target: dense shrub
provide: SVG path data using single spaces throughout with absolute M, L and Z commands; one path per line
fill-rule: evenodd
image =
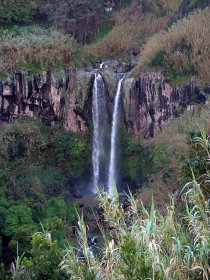
M 0 19 L 0 23 L 21 22 L 22 22 L 26 23 L 31 21 L 34 11 L 37 5 L 37 1 L 35 0 L 21 0 L 17 1 L 13 0 L 3 0 L 2 2 L 1 0 Z
M 55 134 L 54 148 L 55 146 L 55 153 L 57 157 L 58 163 L 59 165 L 63 166 L 64 170 L 64 171 L 69 172 L 73 176 L 78 177 L 84 174 L 89 168 L 91 164 L 90 159 L 90 155 L 91 153 L 87 135 L 79 133 L 66 132 L 62 133 L 59 132 Z
M 1 151 L 0 152 L 0 236 L 4 238 L 2 243 L 3 251 L 2 257 L 5 262 L 10 262 L 16 251 L 17 241 L 21 247 L 19 251 L 22 253 L 29 250 L 31 246 L 31 236 L 37 229 L 41 220 L 48 230 L 53 231 L 53 237 L 55 235 L 60 245 L 64 243 L 67 230 L 72 221 L 75 217 L 75 212 L 76 204 L 67 203 L 63 198 L 70 186 L 68 182 L 76 176 L 81 176 L 90 168 L 90 158 L 89 145 L 87 135 L 81 134 L 74 134 L 65 131 L 60 127 L 47 128 L 36 120 L 29 117 L 21 117 L 14 123 L 1 129 L 0 136 Z

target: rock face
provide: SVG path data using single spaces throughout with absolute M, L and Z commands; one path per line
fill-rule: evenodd
M 69 81 L 65 100 L 66 100 L 65 104 L 64 115 L 64 126 L 67 130 L 75 132 L 82 131 L 86 131 L 88 127 L 87 124 L 87 119 L 91 118 L 92 112 L 91 106 L 92 94 L 92 88 L 94 80 L 94 76 L 93 73 L 82 71 L 72 71 L 69 76 Z
M 153 137 L 158 129 L 162 129 L 163 125 L 170 121 L 172 119 L 178 117 L 183 110 L 189 106 L 205 102 L 206 98 L 198 88 L 192 83 L 190 83 L 182 87 L 172 87 L 168 82 L 164 81 L 164 77 L 159 73 L 151 73 L 143 75 L 137 79 L 131 78 L 126 78 L 123 85 L 123 104 L 125 115 L 125 122 L 128 130 L 132 135 L 137 135 L 141 132 L 145 132 L 145 136 Z
M 20 72 L 15 74 L 12 78 L 0 83 L 0 121 L 10 121 L 20 115 L 33 116 L 49 125 L 53 125 L 55 121 L 62 120 L 66 130 L 77 132 L 85 132 L 88 128 L 88 123 L 92 118 L 92 91 L 94 80 L 94 71 L 72 70 L 60 72 L 45 72 L 35 75 L 29 72 Z M 206 101 L 204 91 L 199 90 L 192 82 L 182 87 L 172 87 L 164 78 L 160 73 L 151 73 L 145 74 L 136 79 L 132 77 L 132 72 L 128 72 L 123 82 L 122 102 L 124 114 L 125 125 L 128 131 L 134 136 L 143 132 L 146 137 L 153 137 L 158 129 L 162 129 L 163 126 L 172 119 L 178 117 L 183 110 L 195 104 L 201 103 Z M 117 70 L 105 65 L 103 69 L 99 69 L 106 86 L 106 100 L 109 113 L 110 124 L 111 122 L 111 112 L 113 107 L 117 84 Z
M 34 75 L 29 72 L 20 72 L 15 74 L 12 78 L 0 83 L 0 121 L 10 121 L 18 116 L 33 116 L 39 119 L 49 125 L 53 125 L 54 122 L 58 120 L 64 119 L 65 129 L 73 131 L 85 131 L 87 127 L 86 122 L 89 112 L 85 105 L 88 104 L 88 98 L 92 96 L 89 93 L 93 79 L 93 75 L 87 72 L 81 71 L 78 72 L 74 71 L 59 73 L 60 78 L 57 78 L 55 73 L 45 71 L 40 74 Z

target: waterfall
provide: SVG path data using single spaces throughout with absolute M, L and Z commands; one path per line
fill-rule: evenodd
M 101 187 L 103 179 L 103 173 L 105 172 L 106 168 L 103 163 L 104 163 L 104 158 L 105 154 L 104 147 L 105 147 L 106 135 L 105 131 L 108 124 L 108 117 L 106 105 L 105 86 L 102 77 L 99 73 L 95 73 L 95 76 L 93 90 L 92 104 L 93 126 L 93 145 L 92 154 L 93 176 L 93 187 L 92 189 L 93 193 L 97 193 L 97 188 Z
M 119 80 L 118 84 L 117 91 L 115 98 L 114 105 L 113 117 L 112 122 L 111 141 L 110 161 L 109 166 L 108 188 L 108 193 L 110 197 L 113 197 L 113 192 L 112 181 L 113 179 L 116 183 L 116 145 L 117 135 L 117 131 L 119 120 L 119 110 L 120 98 L 122 82 L 124 78 L 124 76 Z

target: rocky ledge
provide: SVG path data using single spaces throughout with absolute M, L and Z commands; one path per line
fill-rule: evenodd
M 45 71 L 40 74 L 35 74 L 24 71 L 17 73 L 9 79 L 0 82 L 0 122 L 9 122 L 20 116 L 32 116 L 37 118 L 49 125 L 53 125 L 57 120 L 62 120 L 66 130 L 77 132 L 82 132 L 87 130 L 89 121 L 92 117 L 92 90 L 94 79 L 94 70 L 86 70 L 72 70 L 57 72 L 47 72 Z M 162 129 L 163 126 L 172 119 L 178 117 L 184 109 L 190 109 L 193 105 L 206 102 L 205 92 L 197 87 L 192 81 L 184 86 L 172 86 L 166 81 L 161 73 L 147 73 L 138 78 L 132 77 L 132 72 L 128 72 L 125 76 L 122 91 L 122 103 L 125 126 L 131 134 L 136 135 L 143 132 L 146 137 L 153 137 L 158 129 Z M 99 70 L 104 80 L 106 90 L 108 110 L 111 118 L 110 112 L 112 111 L 117 85 L 117 70 L 105 64 L 103 68 Z

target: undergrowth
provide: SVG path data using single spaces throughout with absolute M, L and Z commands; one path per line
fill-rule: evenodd
M 83 253 L 85 262 L 79 261 L 77 253 L 70 247 L 66 249 L 61 268 L 71 275 L 72 279 L 137 279 L 197 279 L 209 279 L 210 272 L 209 267 L 210 246 L 209 223 L 209 170 L 208 166 L 210 145 L 208 136 L 204 133 L 199 137 L 194 137 L 192 142 L 205 153 L 205 163 L 206 169 L 203 175 L 203 182 L 208 190 L 207 193 L 202 190 L 202 185 L 197 182 L 192 169 L 191 172 L 191 180 L 184 186 L 182 190 L 173 195 L 164 213 L 155 210 L 154 202 L 151 203 L 150 210 L 144 207 L 143 203 L 139 200 L 135 199 L 131 193 L 128 195 L 129 207 L 125 209 L 119 201 L 119 197 L 116 191 L 114 198 L 110 201 L 106 194 L 100 195 L 101 206 L 103 210 L 105 223 L 108 224 L 109 232 L 104 239 L 104 246 L 98 256 L 93 255 L 91 249 L 87 247 L 86 236 L 87 236 L 85 223 L 82 218 L 79 221 L 79 231 L 80 249 Z M 89 277 L 83 273 L 85 266 L 89 272 Z
M 208 280 L 210 275 L 210 236 L 209 232 L 210 224 L 209 216 L 210 210 L 209 198 L 210 188 L 210 172 L 209 168 L 210 144 L 209 137 L 205 131 L 201 130 L 190 134 L 189 144 L 193 146 L 197 155 L 202 155 L 205 168 L 201 170 L 191 168 L 190 180 L 180 190 L 174 192 L 165 208 L 164 212 L 156 210 L 153 199 L 149 206 L 145 207 L 142 201 L 129 193 L 126 199 L 121 201 L 114 182 L 113 183 L 114 194 L 111 198 L 105 193 L 100 193 L 98 197 L 100 204 L 101 219 L 96 218 L 96 222 L 101 232 L 103 243 L 100 247 L 89 243 L 88 227 L 85 223 L 83 215 L 77 217 L 78 223 L 77 231 L 78 241 L 76 248 L 67 242 L 66 248 L 60 251 L 56 241 L 52 237 L 49 230 L 33 234 L 31 254 L 29 257 L 18 257 L 13 265 L 13 279 L 19 280 L 26 279 L 39 279 L 34 275 L 42 275 L 48 279 L 55 279 L 54 274 L 58 279 L 87 280 L 120 280 L 125 279 L 133 280 L 150 279 L 171 280 L 176 279 L 189 280 Z M 56 257 L 56 261 L 52 261 L 53 253 Z M 194 174 L 199 173 L 199 178 Z M 42 268 L 45 263 L 45 269 Z

